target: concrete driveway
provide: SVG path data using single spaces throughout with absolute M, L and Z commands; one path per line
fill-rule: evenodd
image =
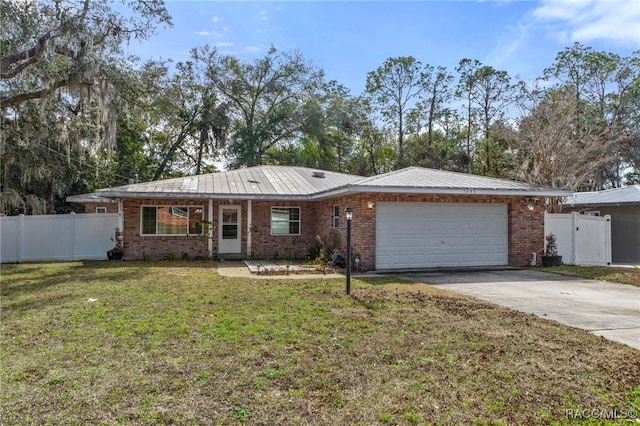
M 586 330 L 614 341 L 623 343 L 640 350 L 640 288 L 628 285 L 616 284 L 527 270 L 500 270 L 496 271 L 435 272 L 414 272 L 401 275 L 405 278 L 471 296 L 490 302 L 557 321 L 564 324 Z

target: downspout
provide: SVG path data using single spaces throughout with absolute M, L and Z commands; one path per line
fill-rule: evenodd
M 117 225 L 120 230 L 120 231 L 124 233 L 124 229 L 123 212 L 123 201 L 120 197 L 120 199 L 118 199 L 118 225 Z

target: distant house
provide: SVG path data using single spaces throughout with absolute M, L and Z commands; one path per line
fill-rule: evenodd
M 512 181 L 415 167 L 411 167 L 372 177 L 364 177 L 299 167 L 277 166 L 259 166 L 216 173 L 135 184 L 99 190 L 96 196 L 117 201 L 122 216 L 125 258 L 133 259 L 145 256 L 160 258 L 169 253 L 197 256 L 263 258 L 305 258 L 317 235 L 327 235 L 333 230 L 345 238 L 346 220 L 344 210 L 348 205 L 353 208 L 352 233 L 353 253 L 359 255 L 363 268 L 370 269 L 514 265 L 529 265 L 533 254 L 542 255 L 544 240 L 544 197 L 567 197 L 570 192 Z
M 85 208 L 85 213 L 118 213 L 118 205 L 116 201 L 108 198 L 102 197 L 94 193 L 89 194 L 83 194 L 66 197 L 66 201 L 72 203 L 83 204 Z
M 640 185 L 629 186 L 594 192 L 576 193 L 566 201 L 563 208 L 564 212 L 577 212 L 602 216 L 611 215 L 611 228 L 612 262 L 620 264 L 640 264 Z

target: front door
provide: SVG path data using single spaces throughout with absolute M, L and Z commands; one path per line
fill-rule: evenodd
M 219 205 L 219 247 L 218 252 L 221 254 L 241 254 L 241 206 L 237 205 Z

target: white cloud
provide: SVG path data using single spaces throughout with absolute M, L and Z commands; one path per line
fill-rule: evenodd
M 223 37 L 223 34 L 216 31 L 209 31 L 203 30 L 201 31 L 197 31 L 193 33 L 196 34 L 196 35 L 204 37 L 211 37 L 218 38 Z
M 259 12 L 259 20 L 261 21 L 265 21 L 269 19 L 265 10 L 263 10 Z
M 529 30 L 531 26 L 531 23 L 525 20 L 517 22 L 515 26 L 508 28 L 506 36 L 502 37 L 497 46 L 493 49 L 485 60 L 485 61 L 495 67 L 500 67 L 515 53 L 524 45 L 529 41 Z
M 217 16 L 213 16 L 211 20 L 211 22 L 216 23 L 217 23 L 223 20 L 223 19 Z
M 219 43 L 215 43 L 215 47 L 220 48 L 225 48 L 234 46 L 234 42 L 217 42 Z
M 574 42 L 606 41 L 622 45 L 640 46 L 640 2 L 636 0 L 542 0 L 541 4 L 533 12 L 533 16 L 539 23 L 546 23 L 550 25 L 550 30 L 561 43 Z
M 245 46 L 242 50 L 243 53 L 257 53 L 265 49 L 261 46 L 249 45 L 251 46 Z

